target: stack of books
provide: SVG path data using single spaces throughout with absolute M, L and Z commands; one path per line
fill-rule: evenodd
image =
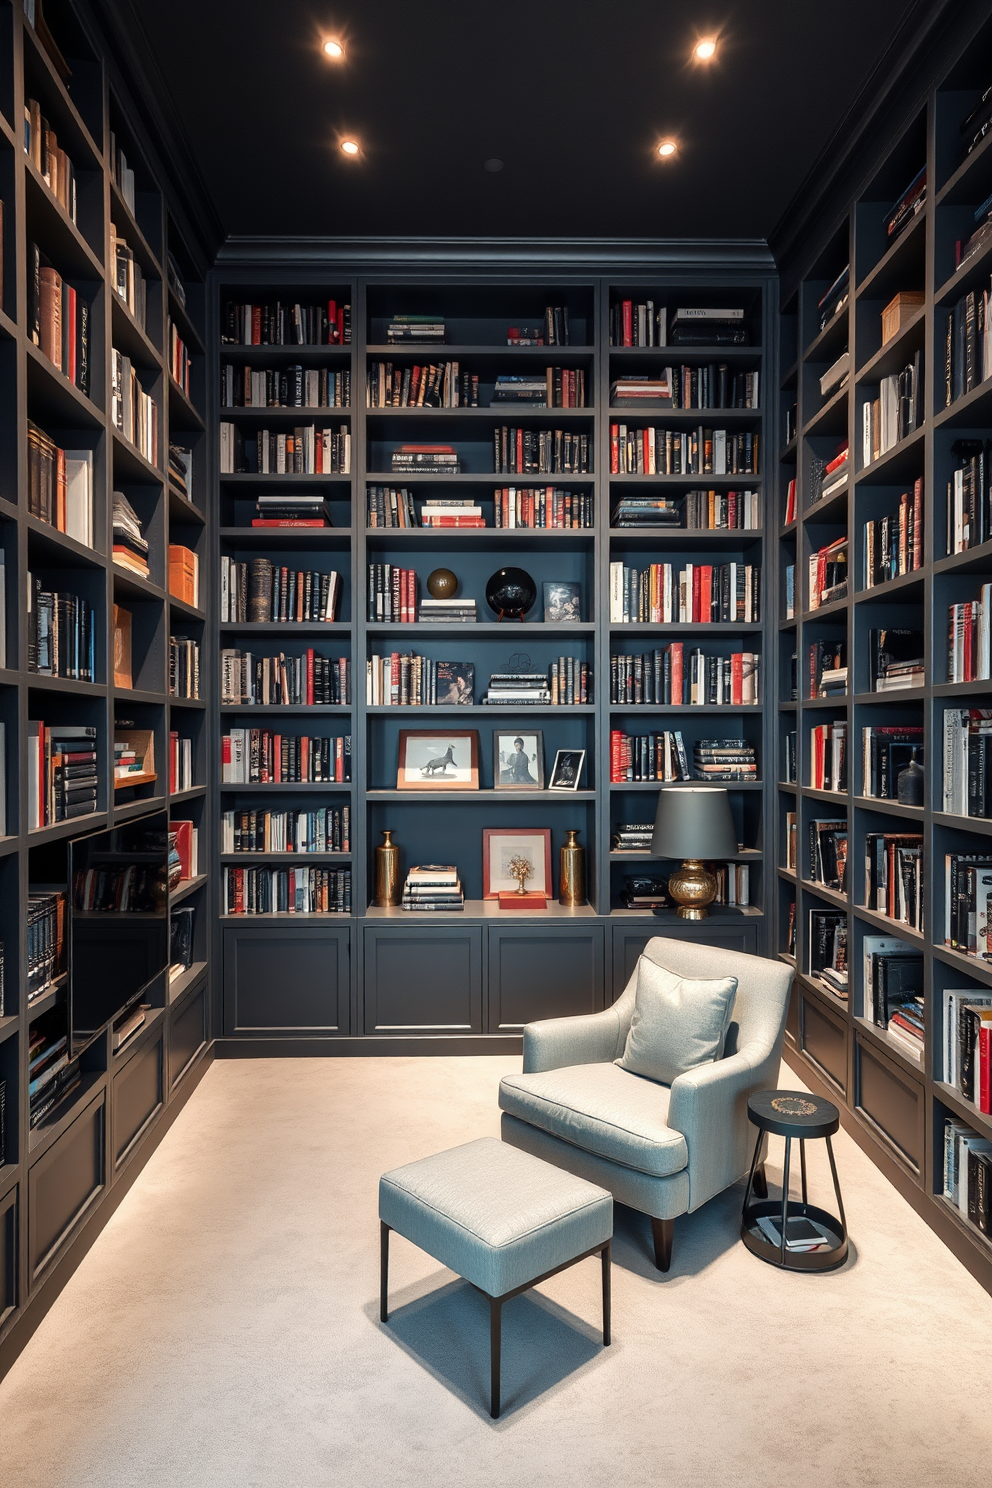
M 821 397 L 826 400 L 846 387 L 849 381 L 850 367 L 850 355 L 849 350 L 845 350 L 833 363 L 819 379 Z
M 848 991 L 847 911 L 810 909 L 808 949 L 810 977 L 822 980 L 835 995 L 847 999 Z
M 689 307 L 676 309 L 672 318 L 669 339 L 672 345 L 710 345 L 747 344 L 748 334 L 744 321 L 744 311 L 742 307 L 728 308 Z
M 96 811 L 98 774 L 97 765 L 97 731 L 95 726 L 61 725 L 46 728 L 42 722 L 31 720 L 28 725 L 28 828 L 32 830 Z
M 845 443 L 838 450 L 832 459 L 823 466 L 821 479 L 813 482 L 813 501 L 829 498 L 838 492 L 846 485 L 849 475 L 849 446 Z
M 464 895 L 457 868 L 453 866 L 427 864 L 414 867 L 409 870 L 403 891 L 402 909 L 408 911 L 454 912 L 464 910 Z
M 641 911 L 670 908 L 671 904 L 667 891 L 667 878 L 650 875 L 629 876 L 625 881 L 621 893 L 623 904 L 627 909 Z
M 992 236 L 992 196 L 985 199 L 979 207 L 974 210 L 974 220 L 978 225 L 967 240 L 956 240 L 956 269 L 960 267 L 966 260 L 982 249 Z
M 925 166 L 915 177 L 897 201 L 891 211 L 884 214 L 883 221 L 885 227 L 887 240 L 891 243 L 904 231 L 925 206 L 927 185 Z
M 701 739 L 694 745 L 693 754 L 694 773 L 697 779 L 711 781 L 745 781 L 758 779 L 755 746 L 744 739 Z
M 846 264 L 818 303 L 820 331 L 849 303 L 850 271 Z
M 169 478 L 171 483 L 185 499 L 192 501 L 192 449 L 170 443 L 168 456 Z
M 113 562 L 144 578 L 149 577 L 148 551 L 149 545 L 143 534 L 142 523 L 125 495 L 118 491 L 114 491 L 112 512 L 113 534 Z
M 445 341 L 446 331 L 444 319 L 428 315 L 395 315 L 387 326 L 387 341 L 391 343 L 422 343 L 441 344 Z
M 610 397 L 611 406 L 621 408 L 637 408 L 663 405 L 672 406 L 672 386 L 667 369 L 660 375 L 654 376 L 646 375 L 621 377 L 612 383 Z
M 40 1020 L 32 1028 L 29 1046 L 29 1096 L 30 1128 L 35 1129 L 56 1105 L 81 1082 L 78 1060 L 70 1060 L 67 1035 L 59 1031 L 60 1026 L 56 1021 Z
M 914 1058 L 922 1059 L 924 1038 L 923 1005 L 924 978 L 922 953 L 898 939 L 880 936 L 865 936 L 863 944 L 864 970 L 864 1010 L 866 1019 L 870 1017 L 876 1026 L 886 1030 L 894 1040 Z
M 391 454 L 391 468 L 393 472 L 403 474 L 426 473 L 438 474 L 445 473 L 459 473 L 461 468 L 459 458 L 452 445 L 442 444 L 403 444 Z
M 492 705 L 510 705 L 514 707 L 542 705 L 547 706 L 553 701 L 547 673 L 514 673 L 495 673 L 491 675 L 489 686 L 483 702 Z
M 882 692 L 907 689 L 924 684 L 924 635 L 922 631 L 889 627 L 871 630 L 869 634 L 869 678 L 871 691 Z M 948 674 L 948 681 L 972 680 L 964 676 L 955 676 L 952 667 Z
M 428 499 L 423 502 L 421 510 L 421 525 L 426 528 L 483 528 L 487 525 L 481 506 L 468 499 Z
M 543 408 L 548 406 L 548 384 L 546 376 L 542 373 L 536 372 L 527 376 L 501 375 L 497 376 L 490 404 L 514 403 Z
M 316 491 L 284 491 L 261 495 L 257 498 L 255 515 L 252 520 L 252 527 L 281 528 L 289 527 L 322 528 L 331 526 L 330 513 L 324 496 Z
M 115 784 L 127 784 L 129 775 L 144 775 L 144 758 L 138 754 L 133 742 L 123 739 L 114 739 L 114 774 Z
M 476 601 L 472 599 L 457 598 L 445 599 L 424 598 L 419 601 L 419 620 L 423 623 L 475 623 L 477 619 Z
M 682 514 L 676 501 L 670 498 L 628 497 L 622 498 L 614 509 L 610 524 L 615 528 L 678 528 L 682 526 Z
M 653 822 L 620 824 L 614 835 L 612 851 L 616 853 L 627 853 L 650 854 L 652 845 Z

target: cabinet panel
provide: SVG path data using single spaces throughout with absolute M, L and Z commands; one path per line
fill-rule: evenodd
M 855 1106 L 883 1135 L 909 1165 L 917 1175 L 922 1171 L 924 1159 L 925 1129 L 925 1108 L 923 1087 L 901 1071 L 880 1052 L 864 1040 L 858 1038 L 855 1047 Z
M 18 1208 L 19 1186 L 15 1184 L 0 1202 L 0 1327 L 18 1305 L 17 1255 L 18 1251 Z
M 102 1091 L 100 1096 L 87 1107 L 30 1169 L 28 1191 L 28 1235 L 30 1276 L 36 1281 L 49 1261 L 105 1187 L 104 1161 L 106 1097 Z
M 647 942 L 657 936 L 687 941 L 752 954 L 758 954 L 757 925 L 744 919 L 730 923 L 707 920 L 702 922 L 682 921 L 673 916 L 633 922 L 613 922 L 612 985 L 607 994 L 607 1003 L 612 1003 L 621 995 Z
M 170 1010 L 169 1069 L 169 1088 L 173 1091 L 206 1041 L 206 981 L 199 988 Z
M 163 1098 L 163 1036 L 161 1032 L 133 1054 L 125 1065 L 114 1077 L 112 1103 L 113 1150 L 115 1166 L 119 1166 L 144 1128 L 162 1106 Z
M 393 1033 L 482 1032 L 482 926 L 455 928 L 447 926 L 367 927 L 365 931 L 365 998 L 364 1029 L 365 1033 Z
M 803 993 L 800 1011 L 800 1045 L 802 1050 L 833 1082 L 845 1094 L 847 1089 L 847 1044 L 846 1025 L 826 1012 L 818 1003 Z
M 224 1019 L 226 1035 L 321 1034 L 347 1033 L 350 984 L 350 930 L 346 927 L 308 926 L 298 922 L 293 928 L 279 926 L 226 928 L 224 939 Z
M 534 1020 L 599 1011 L 603 1007 L 604 983 L 604 926 L 576 924 L 568 927 L 488 926 L 488 1032 L 515 1031 Z

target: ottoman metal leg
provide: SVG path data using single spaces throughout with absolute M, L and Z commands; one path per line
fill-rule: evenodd
M 380 1319 L 383 1323 L 388 1320 L 388 1306 L 387 1299 L 388 1277 L 389 1243 L 390 1228 L 384 1221 L 380 1221 Z
M 611 1242 L 606 1242 L 601 1251 L 602 1267 L 603 1338 L 603 1346 L 609 1346 L 611 1342 Z
M 501 1320 L 502 1298 L 490 1297 L 491 1365 L 491 1391 L 490 1418 L 497 1419 L 500 1415 L 501 1333 Z

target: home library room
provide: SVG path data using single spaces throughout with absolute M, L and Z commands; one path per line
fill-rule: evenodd
M 0 182 L 3 240 L 0 390 L 8 431 L 0 474 L 0 1273 L 0 1346 L 30 1305 L 81 1255 L 197 1081 L 209 1037 L 207 979 L 212 931 L 206 869 L 208 855 L 206 689 L 198 671 L 208 604 L 204 309 L 206 259 L 165 176 L 99 39 L 68 6 L 47 5 L 43 22 L 30 5 L 0 7 Z M 86 979 L 111 999 L 101 1014 L 86 1001 Z
M 224 950 L 223 1047 L 291 1048 L 324 1037 L 485 1041 L 515 1047 L 524 1021 L 608 1004 L 650 935 L 701 932 L 675 916 L 649 842 L 659 784 L 719 779 L 730 790 L 740 853 L 719 868 L 719 898 L 705 932 L 744 950 L 764 944 L 765 597 L 763 591 L 764 352 L 772 313 L 766 268 L 741 257 L 719 267 L 630 280 L 554 270 L 390 274 L 263 264 L 229 245 L 213 283 L 211 316 L 217 331 L 219 658 L 218 898 Z M 515 855 L 530 870 L 518 881 L 508 866 Z
M 992 173 L 984 63 L 992 33 L 988 25 L 866 173 L 866 186 L 807 259 L 784 269 L 780 326 L 779 552 L 776 931 L 778 953 L 798 972 L 786 1052 L 804 1078 L 845 1106 L 860 1143 L 986 1286 L 992 1282 L 983 1153 L 992 1151 L 989 1027 L 992 978 L 987 899 L 990 881 L 985 749 L 988 729 L 990 544 L 988 455 L 992 413 L 988 326 Z

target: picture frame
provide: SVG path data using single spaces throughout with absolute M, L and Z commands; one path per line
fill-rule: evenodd
M 577 582 L 559 581 L 545 581 L 543 584 L 544 622 L 557 624 L 581 622 L 581 584 Z
M 543 790 L 545 785 L 543 731 L 524 727 L 519 729 L 496 729 L 493 734 L 493 783 L 496 790 Z
M 451 790 L 474 791 L 479 790 L 479 764 L 478 731 L 453 728 L 446 730 L 399 730 L 397 789 L 413 791 Z
M 524 856 L 533 864 L 534 874 L 526 880 L 526 892 L 553 897 L 551 842 L 551 830 L 544 828 L 500 828 L 483 829 L 483 899 L 498 899 L 500 894 L 515 893 L 519 886 L 518 882 L 508 871 L 509 860 L 515 856 Z
M 556 753 L 555 759 L 547 789 L 569 792 L 574 792 L 579 789 L 586 756 L 586 750 L 568 749 L 559 749 Z
M 474 703 L 475 667 L 473 663 L 465 662 L 437 661 L 436 666 L 436 688 L 437 706 L 470 706 Z

